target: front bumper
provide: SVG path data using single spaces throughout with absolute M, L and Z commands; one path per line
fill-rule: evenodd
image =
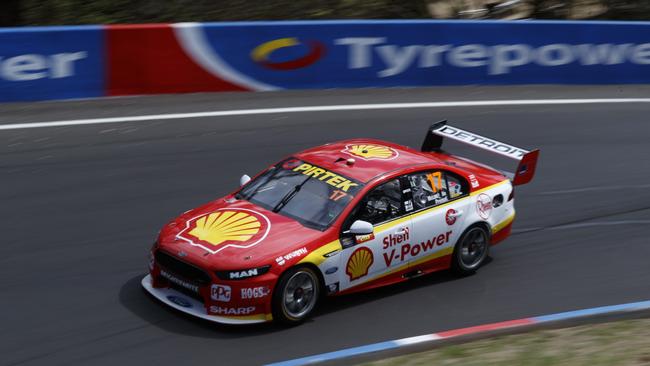
M 154 288 L 152 284 L 152 279 L 151 275 L 147 275 L 142 279 L 141 283 L 144 289 L 159 300 L 169 306 L 175 309 L 190 315 L 214 322 L 225 324 L 253 324 L 266 322 L 272 320 L 271 314 L 259 314 L 247 316 L 238 316 L 234 317 L 211 315 L 206 312 L 204 304 L 197 300 L 187 296 L 180 292 L 170 288 Z

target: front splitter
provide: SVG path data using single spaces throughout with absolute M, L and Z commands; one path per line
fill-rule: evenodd
M 152 285 L 152 279 L 151 275 L 146 275 L 141 282 L 143 288 L 156 298 L 167 305 L 175 309 L 190 315 L 204 319 L 213 322 L 225 324 L 249 324 L 262 323 L 270 320 L 270 316 L 262 314 L 258 315 L 241 317 L 228 317 L 206 314 L 204 305 L 199 301 L 171 288 L 154 288 Z

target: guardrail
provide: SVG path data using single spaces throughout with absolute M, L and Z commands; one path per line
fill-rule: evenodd
M 645 35 L 650 31 L 650 22 L 485 21 L 293 21 L 287 22 L 183 23 L 169 24 L 71 27 L 15 28 L 0 30 L 0 101 L 18 101 L 144 94 L 226 91 L 260 91 L 284 89 L 309 89 L 489 84 L 597 84 L 650 83 L 650 42 Z

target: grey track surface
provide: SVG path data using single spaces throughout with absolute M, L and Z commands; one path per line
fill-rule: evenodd
M 0 261 L 0 365 L 177 365 L 182 364 L 257 365 L 381 341 L 485 323 L 583 308 L 650 299 L 650 143 L 649 104 L 611 104 L 607 105 L 486 107 L 279 114 L 0 131 L 0 228 L 4 236 Z M 226 327 L 192 319 L 169 310 L 145 294 L 138 283 L 146 271 L 146 253 L 160 226 L 174 215 L 233 190 L 241 173 L 253 173 L 293 151 L 334 140 L 352 137 L 376 137 L 418 147 L 429 123 L 446 117 L 458 126 L 522 146 L 542 148 L 541 162 L 535 182 L 517 190 L 517 233 L 492 251 L 492 260 L 474 276 L 458 279 L 444 272 L 363 294 L 325 301 L 311 322 L 288 330 L 273 325 Z M 0 123 L 193 111 L 311 105 L 452 100 L 569 97 L 648 97 L 650 88 L 640 87 L 555 87 L 410 89 L 173 96 L 0 106 Z M 475 156 L 462 146 L 449 145 L 450 151 Z

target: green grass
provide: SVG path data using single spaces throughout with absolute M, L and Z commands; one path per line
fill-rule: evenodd
M 558 329 L 536 331 L 528 333 L 503 336 L 443 347 L 426 352 L 391 358 L 363 364 L 365 366 L 391 366 L 460 365 L 464 366 L 487 365 L 509 365 L 542 366 L 563 365 L 592 366 L 631 365 L 650 365 L 650 319 L 636 319 Z

